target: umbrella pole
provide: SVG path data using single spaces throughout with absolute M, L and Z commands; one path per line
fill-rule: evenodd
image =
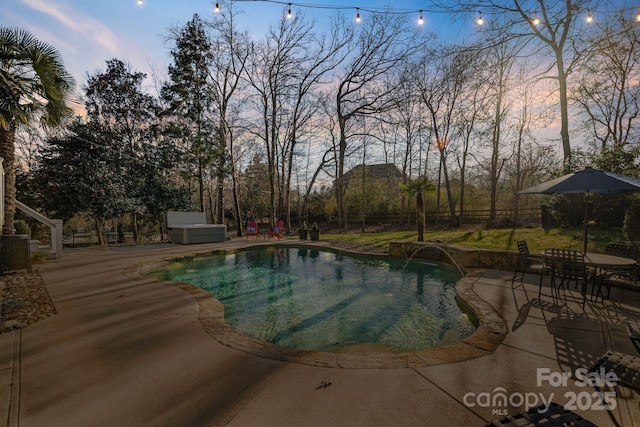
M 589 198 L 588 192 L 585 196 L 585 205 L 584 226 L 584 235 L 583 248 L 583 252 L 586 253 L 587 252 L 588 242 L 588 196 Z

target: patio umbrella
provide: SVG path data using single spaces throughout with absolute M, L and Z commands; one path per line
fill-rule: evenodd
M 586 167 L 585 169 L 568 174 L 517 192 L 516 194 L 553 194 L 598 193 L 615 193 L 640 191 L 640 179 L 636 178 L 595 169 L 591 167 Z M 585 202 L 584 235 L 584 253 L 587 249 L 588 207 Z

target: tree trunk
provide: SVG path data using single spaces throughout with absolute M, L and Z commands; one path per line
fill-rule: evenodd
M 362 171 L 361 188 L 362 193 L 361 198 L 361 210 L 362 214 L 361 219 L 361 232 L 365 234 L 366 220 L 366 187 L 366 166 L 365 162 L 366 158 L 366 144 L 363 143 Z
M 198 193 L 199 207 L 200 211 L 205 212 L 204 199 L 204 184 L 203 173 L 204 175 L 203 168 L 203 160 L 200 158 L 198 158 Z
M 422 192 L 418 191 L 416 195 L 416 218 L 418 234 L 418 241 L 423 243 L 424 239 L 424 204 L 423 199 Z
M 104 228 L 100 219 L 96 218 L 95 221 L 95 226 L 96 236 L 98 240 L 98 244 L 101 246 L 105 246 L 106 244 L 106 240 L 104 234 Z
M 217 185 L 217 211 L 216 224 L 224 224 L 224 176 L 218 176 Z
M 455 204 L 453 200 L 448 174 L 448 170 L 446 164 L 446 158 L 444 148 L 441 152 L 441 159 L 442 171 L 444 176 L 445 186 L 450 214 L 450 227 L 454 228 L 460 226 L 459 219 L 456 214 Z
M 567 77 L 564 68 L 562 49 L 556 48 L 556 61 L 557 65 L 560 100 L 561 124 L 561 135 L 565 168 L 571 168 L 572 164 L 572 157 L 570 143 L 568 117 L 569 116 L 568 109 L 567 84 Z
M 238 188 L 236 176 L 235 171 L 232 176 L 233 194 L 235 215 L 236 227 L 237 236 L 240 237 L 242 236 L 243 227 L 243 223 L 240 210 L 240 204 L 238 192 Z
M 136 212 L 133 212 L 131 216 L 132 218 L 132 223 L 133 239 L 136 244 L 140 241 L 139 237 L 138 222 L 138 217 Z
M 16 128 L 10 125 L 7 131 L 0 125 L 0 157 L 4 160 L 3 165 L 5 174 L 4 181 L 4 223 L 2 227 L 2 235 L 8 235 L 15 234 L 14 223 L 14 219 L 16 207 L 16 178 L 15 155 L 15 136 Z
M 346 231 L 346 216 L 344 204 L 344 184 L 343 180 L 344 172 L 344 165 L 346 150 L 346 134 L 345 136 L 346 119 L 341 116 L 339 120 L 340 126 L 340 135 L 338 159 L 337 169 L 336 192 L 337 216 L 339 232 L 342 233 Z

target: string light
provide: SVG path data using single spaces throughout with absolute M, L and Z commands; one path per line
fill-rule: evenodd
M 343 5 L 325 5 L 309 3 L 294 3 L 277 0 L 236 0 L 240 2 L 259 2 L 286 5 L 288 6 L 287 15 L 287 19 L 292 19 L 292 6 L 294 5 L 302 8 L 321 9 L 342 10 L 353 9 L 353 6 Z M 389 14 L 404 15 L 411 14 L 419 12 L 418 25 L 424 25 L 423 10 L 415 10 L 399 8 L 374 8 L 368 7 L 361 10 L 374 14 Z M 593 22 L 594 18 L 594 13 L 588 9 L 586 11 L 585 22 L 589 24 Z M 480 10 L 474 22 L 480 26 L 484 25 L 484 19 Z M 537 17 L 532 17 L 529 22 L 535 26 L 539 25 L 542 21 Z M 441 13 L 446 14 L 451 12 L 445 10 L 436 9 L 426 11 L 429 13 Z M 361 22 L 360 9 L 359 6 L 356 10 L 356 22 Z M 635 21 L 640 23 L 640 10 L 638 10 L 634 16 Z M 220 13 L 220 3 L 216 1 L 214 11 Z M 635 9 L 637 7 L 628 7 L 619 10 L 627 11 Z M 143 5 L 144 0 L 137 0 L 137 5 Z M 599 11 L 603 13 L 612 13 L 607 11 Z

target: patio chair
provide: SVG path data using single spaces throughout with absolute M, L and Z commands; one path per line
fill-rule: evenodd
M 486 424 L 485 427 L 515 427 L 544 426 L 548 427 L 561 426 L 590 427 L 597 427 L 595 424 L 583 418 L 579 415 L 552 401 L 545 412 L 545 405 L 539 406 L 517 414 Z
M 633 390 L 640 393 L 640 358 L 620 352 L 614 351 L 607 351 L 600 359 L 590 370 L 590 372 L 601 372 L 601 368 L 605 372 L 611 372 L 615 373 L 617 377 L 616 384 Z M 599 387 L 596 387 L 597 392 Z
M 601 279 L 599 293 L 604 301 L 605 296 L 601 289 L 603 287 L 607 290 L 606 297 L 608 300 L 610 297 L 611 287 L 615 286 L 619 287 L 634 288 L 640 286 L 640 267 L 636 262 L 636 265 L 631 267 L 621 267 L 613 269 L 609 268 L 602 272 L 600 276 Z M 638 246 L 619 243 L 608 243 L 605 249 L 605 254 L 637 260 L 639 251 Z
M 248 240 L 249 236 L 254 236 L 258 237 L 260 232 L 259 227 L 256 222 L 255 220 L 250 220 L 249 222 L 248 220 L 246 231 L 246 236 Z
M 276 224 L 274 228 L 269 232 L 269 238 L 275 238 L 279 240 L 284 237 L 285 228 L 285 224 L 283 220 L 279 220 Z
M 543 274 L 550 277 L 551 298 L 560 298 L 560 289 L 567 289 L 570 282 L 575 282 L 575 289 L 579 284 L 583 298 L 582 307 L 586 304 L 586 293 L 588 281 L 588 277 L 583 252 L 574 250 L 551 248 L 544 251 L 544 265 Z M 542 295 L 542 281 L 541 279 L 539 290 L 539 299 Z
M 513 285 L 516 280 L 520 280 L 520 286 L 523 286 L 523 280 L 526 272 L 535 272 L 540 275 L 542 275 L 544 265 L 543 262 L 543 257 L 540 255 L 535 255 L 530 253 L 526 240 L 518 240 L 517 245 L 519 254 L 518 263 L 514 272 L 511 285 Z M 521 273 L 519 277 L 517 273 Z
M 620 352 L 614 351 L 607 351 L 589 371 L 593 373 L 605 373 L 608 377 L 610 372 L 616 375 L 609 380 L 607 380 L 615 383 L 599 383 L 597 380 L 593 386 L 603 405 L 607 411 L 611 412 L 612 408 L 609 406 L 610 402 L 605 398 L 606 394 L 601 391 L 601 389 L 619 386 L 627 388 L 636 392 L 640 392 L 640 358 Z
M 640 352 L 640 322 L 629 320 L 627 319 L 625 323 L 628 335 L 632 343 L 638 352 Z
M 605 249 L 605 254 L 617 256 L 627 258 L 633 259 L 637 259 L 638 255 L 638 247 L 634 245 L 631 245 L 619 243 L 608 243 Z

